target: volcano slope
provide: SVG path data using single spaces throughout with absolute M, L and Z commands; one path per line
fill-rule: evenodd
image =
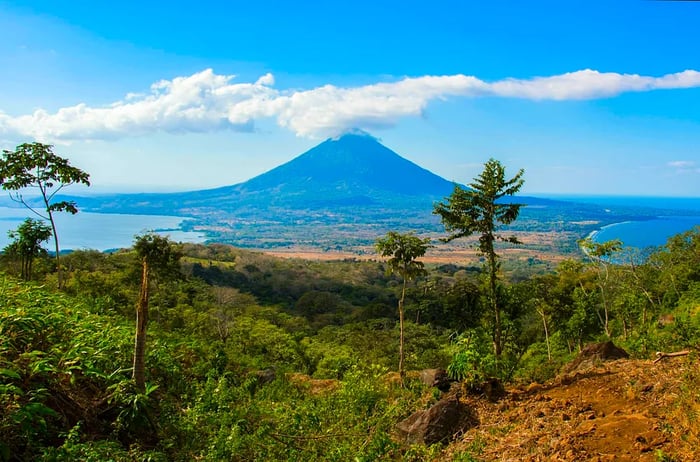
M 590 363 L 572 372 L 562 374 L 550 382 L 510 390 L 505 398 L 494 404 L 480 398 L 468 398 L 470 404 L 476 408 L 480 423 L 447 448 L 442 457 L 448 460 L 514 461 L 700 461 L 700 362 L 695 354 L 681 358 L 672 358 L 656 363 L 649 360 L 622 359 L 603 363 Z

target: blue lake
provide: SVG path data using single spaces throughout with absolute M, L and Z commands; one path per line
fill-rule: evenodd
M 657 197 L 609 196 L 569 196 L 559 198 L 576 202 L 597 204 L 603 206 L 612 208 L 621 207 L 645 207 L 651 209 L 659 209 L 660 216 L 647 220 L 622 222 L 606 226 L 594 232 L 590 236 L 595 242 L 600 243 L 611 240 L 619 239 L 625 247 L 633 247 L 642 249 L 664 245 L 669 237 L 692 229 L 696 226 L 700 226 L 700 198 L 692 197 Z
M 73 215 L 58 212 L 55 216 L 61 250 L 74 249 L 91 249 L 104 251 L 109 249 L 130 247 L 133 243 L 135 235 L 145 232 L 154 231 L 160 234 L 169 236 L 175 242 L 202 242 L 207 238 L 203 233 L 183 231 L 179 229 L 180 225 L 186 218 L 169 216 L 114 214 L 103 214 L 83 212 Z M 0 207 L 0 249 L 5 247 L 9 242 L 8 231 L 15 229 L 27 217 L 39 219 L 25 209 Z M 52 240 L 44 246 L 50 250 L 53 246 Z
M 155 215 L 107 214 L 81 212 L 74 216 L 64 213 L 56 213 L 61 249 L 87 249 L 104 250 L 129 247 L 133 244 L 134 235 L 153 230 L 178 242 L 203 242 L 207 239 L 204 233 L 181 231 L 181 223 L 188 218 Z M 591 234 L 591 238 L 598 243 L 619 238 L 626 247 L 644 248 L 663 245 L 670 236 L 689 230 L 696 226 L 700 226 L 700 198 L 612 197 L 576 196 L 560 197 L 555 198 L 577 202 L 594 203 L 606 206 L 637 206 L 663 209 L 668 216 L 660 216 L 649 220 L 619 223 L 607 226 Z M 37 218 L 25 209 L 0 207 L 0 250 L 10 242 L 6 232 L 16 228 L 27 217 Z M 50 242 L 44 246 L 49 249 L 54 245 Z
M 672 236 L 692 229 L 696 226 L 700 226 L 700 216 L 686 216 L 678 217 L 670 216 L 668 217 L 660 217 L 646 221 L 631 221 L 609 225 L 597 231 L 593 232 L 590 236 L 594 242 L 600 243 L 611 240 L 618 239 L 622 242 L 625 247 L 634 247 L 642 249 L 652 246 L 660 246 L 666 243 L 667 239 Z
M 579 203 L 596 204 L 613 208 L 616 207 L 644 207 L 662 210 L 681 210 L 685 212 L 692 211 L 698 211 L 696 215 L 700 216 L 700 197 L 664 197 L 642 196 L 597 196 L 593 195 L 589 196 L 575 195 L 553 195 L 545 196 L 543 195 L 538 197 L 543 197 Z M 672 215 L 672 213 L 666 213 L 666 215 Z

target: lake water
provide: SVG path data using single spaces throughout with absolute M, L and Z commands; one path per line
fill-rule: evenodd
M 169 216 L 116 214 L 105 214 L 81 212 L 76 215 L 57 213 L 56 218 L 60 241 L 61 249 L 87 249 L 104 250 L 129 247 L 133 244 L 135 234 L 151 231 L 168 236 L 173 240 L 179 242 L 202 242 L 207 239 L 203 233 L 182 231 L 179 226 L 187 218 Z M 560 196 L 555 198 L 577 202 L 595 203 L 605 206 L 633 206 L 663 209 L 668 216 L 660 216 L 650 220 L 625 222 L 607 226 L 591 234 L 591 238 L 598 243 L 616 239 L 621 240 L 625 246 L 640 248 L 663 245 L 670 236 L 689 230 L 700 225 L 700 198 L 608 197 L 582 196 Z M 25 209 L 0 207 L 0 250 L 10 242 L 6 232 L 16 228 L 27 217 L 37 218 Z M 44 246 L 49 250 L 54 244 L 50 242 Z
M 700 226 L 700 216 L 667 216 L 645 221 L 631 221 L 609 225 L 597 231 L 593 232 L 590 236 L 593 241 L 599 243 L 605 242 L 610 240 L 619 239 L 625 247 L 634 247 L 642 249 L 652 246 L 660 246 L 666 243 L 667 239 L 672 236 L 692 229 L 696 226 Z
M 207 238 L 203 233 L 182 231 L 178 228 L 186 218 L 169 216 L 114 214 L 103 214 L 83 212 L 73 215 L 57 212 L 55 216 L 61 250 L 74 249 L 92 249 L 101 251 L 118 248 L 130 247 L 133 243 L 135 235 L 151 231 L 168 236 L 172 240 L 178 242 L 202 242 Z M 39 219 L 25 209 L 0 207 L 0 249 L 4 248 L 10 241 L 7 231 L 16 229 L 26 217 Z M 51 251 L 53 245 L 53 239 L 43 246 Z
M 616 239 L 620 239 L 625 247 L 630 247 L 642 249 L 664 245 L 669 237 L 692 229 L 696 226 L 700 226 L 700 198 L 672 197 L 577 196 L 560 196 L 559 199 L 576 202 L 597 204 L 608 208 L 625 207 L 645 207 L 651 209 L 659 209 L 659 215 L 648 220 L 636 221 L 630 221 L 608 225 L 592 233 L 589 237 L 595 242 L 600 243 Z
M 644 207 L 662 210 L 677 210 L 686 212 L 691 211 L 698 211 L 696 215 L 700 216 L 700 197 L 664 197 L 642 196 L 593 196 L 571 195 L 550 195 L 542 197 L 580 203 L 595 204 L 608 207 Z M 670 212 L 665 214 L 672 215 Z

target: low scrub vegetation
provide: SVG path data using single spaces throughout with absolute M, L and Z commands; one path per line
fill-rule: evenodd
M 490 283 L 478 272 L 454 265 L 426 266 L 426 274 L 406 282 L 379 261 L 316 262 L 275 258 L 222 245 L 178 245 L 179 271 L 159 273 L 151 284 L 144 387 L 137 387 L 132 378 L 136 309 L 142 282 L 141 261 L 133 249 L 110 254 L 82 250 L 63 256 L 62 290 L 57 290 L 57 275 L 48 256 L 37 255 L 30 282 L 9 253 L 0 256 L 3 271 L 0 275 L 0 460 L 437 460 L 442 449 L 400 445 L 392 436 L 395 423 L 435 401 L 437 394 L 410 372 L 428 368 L 446 368 L 453 378 L 474 387 L 492 376 L 513 384 L 548 380 L 588 342 L 612 339 L 636 358 L 652 358 L 655 351 L 672 351 L 696 347 L 700 338 L 700 229 L 676 236 L 644 262 L 610 263 L 611 259 L 591 257 L 564 261 L 552 272 L 502 280 L 495 289 L 500 316 L 500 353 L 495 354 Z M 406 376 L 403 387 L 398 377 L 399 351 L 398 298 L 403 297 Z M 689 385 L 678 392 L 690 409 L 698 394 Z M 461 460 L 475 460 L 464 452 Z

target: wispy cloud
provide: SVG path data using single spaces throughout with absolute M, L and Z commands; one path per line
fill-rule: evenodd
M 0 112 L 0 135 L 14 135 L 52 142 L 117 138 L 159 132 L 181 133 L 211 131 L 225 129 L 246 131 L 253 130 L 257 119 L 272 118 L 298 135 L 311 137 L 332 136 L 352 127 L 369 128 L 392 126 L 402 117 L 420 116 L 432 100 L 458 97 L 495 97 L 537 100 L 575 100 L 611 97 L 627 92 L 700 87 L 700 72 L 692 70 L 655 77 L 584 70 L 553 76 L 528 79 L 506 79 L 488 83 L 473 76 L 457 75 L 405 78 L 394 82 L 352 87 L 323 86 L 306 90 L 285 91 L 274 88 L 274 76 L 266 74 L 254 82 L 237 83 L 233 75 L 219 75 L 208 69 L 195 74 L 154 83 L 146 93 L 133 92 L 125 95 L 124 99 L 102 107 L 92 107 L 83 103 L 60 109 L 52 114 L 42 109 L 30 114 L 15 116 Z
M 677 160 L 673 161 L 669 161 L 666 166 L 673 168 L 677 174 L 700 173 L 700 167 L 695 161 L 681 160 Z
M 694 167 L 696 163 L 693 161 L 678 160 L 676 161 L 672 161 L 668 162 L 668 166 L 681 169 L 685 169 Z

